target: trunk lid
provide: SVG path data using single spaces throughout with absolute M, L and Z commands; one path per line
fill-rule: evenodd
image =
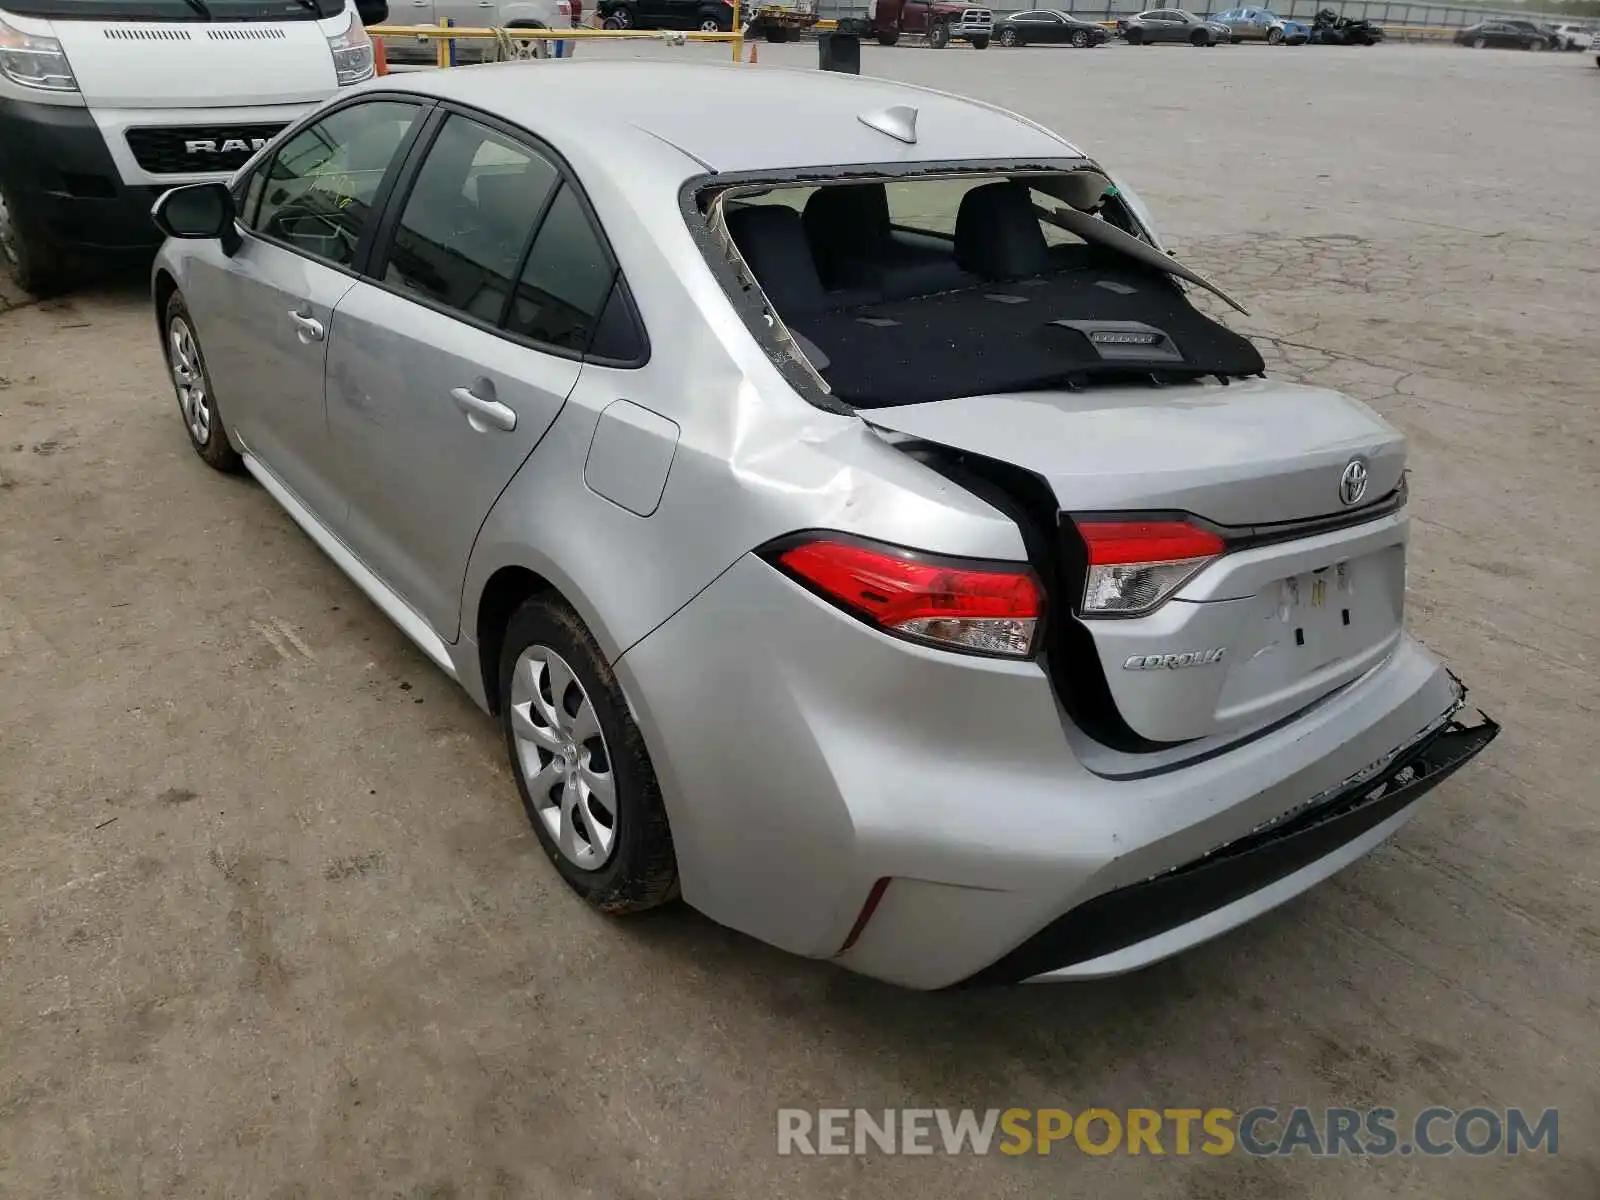
M 1156 389 L 1133 387 L 972 397 L 860 412 L 870 424 L 937 446 L 1021 469 L 1048 484 L 1056 512 L 1026 506 L 1037 528 L 1029 545 L 1049 547 L 1050 562 L 1035 564 L 1052 582 L 1048 666 L 1069 711 L 1094 736 L 1132 750 L 1246 730 L 1285 717 L 1368 671 L 1392 652 L 1401 635 L 1407 518 L 1385 501 L 1402 486 L 1406 450 L 1403 436 L 1363 405 L 1335 392 L 1260 380 Z M 1071 517 L 1093 513 L 1188 514 L 1220 528 L 1229 548 L 1147 615 L 1079 617 L 1084 584 L 1081 544 Z M 1366 465 L 1366 488 L 1352 505 L 1340 484 L 1353 459 Z

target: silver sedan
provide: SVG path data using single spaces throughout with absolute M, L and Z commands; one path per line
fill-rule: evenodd
M 1254 345 L 1190 302 L 1210 282 L 1166 253 L 1138 196 L 1065 139 L 1013 114 L 930 90 L 826 73 L 613 62 L 509 65 L 390 77 L 348 92 L 283 132 L 233 179 L 169 191 L 155 209 L 168 238 L 153 271 L 155 314 L 187 436 L 209 466 L 248 472 L 443 672 L 500 721 L 524 806 L 555 870 L 595 907 L 619 915 L 674 899 L 779 947 L 912 987 L 1106 975 L 1139 967 L 1233 928 L 1356 860 L 1407 821 L 1422 795 L 1493 739 L 1493 721 L 1461 722 L 1463 687 L 1402 628 L 1407 530 L 1404 439 L 1364 405 L 1332 392 L 1269 381 Z

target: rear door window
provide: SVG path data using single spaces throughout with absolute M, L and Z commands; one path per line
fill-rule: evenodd
M 382 275 L 384 282 L 419 297 L 491 324 L 499 324 L 538 217 L 559 177 L 557 167 L 530 148 L 465 117 L 452 114 L 434 140 L 407 196 Z
M 361 241 L 372 225 L 374 203 L 385 177 L 422 110 L 415 104 L 388 100 L 368 102 L 341 108 L 290 137 L 261 169 L 264 177 L 258 188 L 254 179 L 247 185 L 244 224 L 260 234 L 338 266 L 354 266 Z
M 571 184 L 562 184 L 534 240 L 514 292 L 505 325 L 509 332 L 570 353 L 585 353 L 605 309 L 618 273 Z

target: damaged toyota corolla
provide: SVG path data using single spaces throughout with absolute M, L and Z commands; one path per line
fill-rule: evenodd
M 1270 381 L 1255 347 L 1195 303 L 1215 286 L 1165 252 L 1138 197 L 1067 141 L 1016 114 L 938 92 L 839 74 L 586 61 L 393 76 L 348 93 L 279 136 L 231 181 L 168 192 L 155 215 L 170 237 L 154 269 L 155 310 L 189 438 L 213 467 L 247 469 L 434 662 L 500 721 L 528 818 L 555 868 L 592 905 L 618 914 L 681 898 L 718 921 L 784 948 L 911 987 L 1104 976 L 1143 966 L 1238 926 L 1350 864 L 1399 829 L 1426 793 L 1494 739 L 1493 721 L 1462 718 L 1464 687 L 1402 628 L 1408 522 L 1404 439 L 1369 409 L 1337 392 Z

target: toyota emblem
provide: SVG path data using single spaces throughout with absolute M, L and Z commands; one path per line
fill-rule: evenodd
M 1350 460 L 1342 472 L 1339 484 L 1339 498 L 1345 506 L 1353 506 L 1360 502 L 1364 496 L 1368 485 L 1369 473 L 1366 462 L 1362 458 L 1358 457 Z

